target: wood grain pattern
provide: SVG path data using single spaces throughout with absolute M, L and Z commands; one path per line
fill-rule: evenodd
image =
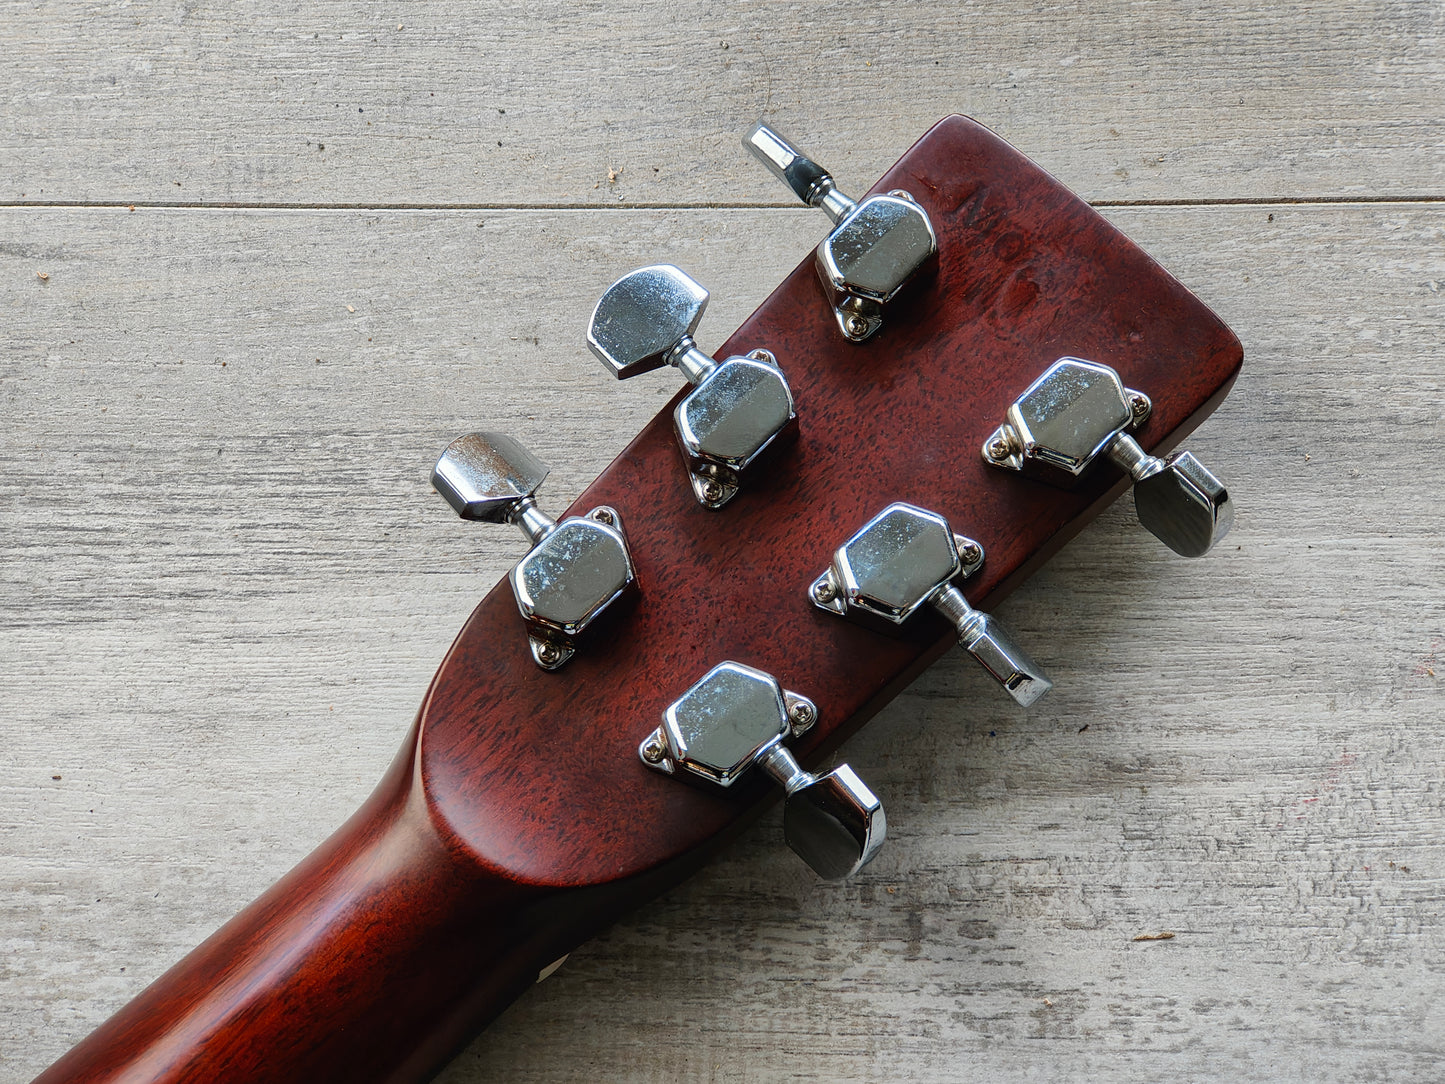
M 1430 1000 L 1445 934 L 1435 917 L 1439 685 L 1426 673 L 1445 610 L 1438 584 L 1440 512 L 1399 485 L 1439 445 L 1442 400 L 1434 347 L 1445 324 L 1437 213 L 1425 208 L 1277 208 L 1110 211 L 1111 217 L 1237 323 L 1255 353 L 1227 407 L 1191 443 L 1241 495 L 1241 520 L 1217 564 L 1172 560 L 1117 507 L 1007 602 L 1004 614 L 1060 679 L 1054 694 L 1030 714 L 994 698 L 966 660 L 940 662 L 846 751 L 890 804 L 892 842 L 856 886 L 814 884 L 767 822 L 692 883 L 581 951 L 456 1064 L 446 1079 L 572 1080 L 603 1064 L 632 1079 L 777 1078 L 947 1077 L 962 1055 L 1007 1080 L 1061 1065 L 1160 1078 L 1343 1079 L 1374 1069 L 1425 1080 L 1439 1052 Z M 468 533 L 424 488 L 427 457 L 486 402 L 541 448 L 567 448 L 548 487 L 564 503 L 665 397 L 662 386 L 615 383 L 567 339 L 606 280 L 591 247 L 612 232 L 633 264 L 671 235 L 716 298 L 702 331 L 740 321 L 754 269 L 733 258 L 738 232 L 766 240 L 763 262 L 794 257 L 818 225 L 804 212 L 626 213 L 605 231 L 592 216 L 445 214 L 188 214 L 9 212 L 6 277 L 22 363 L 6 381 L 5 559 L 6 804 L 4 1077 L 26 1080 L 291 866 L 359 803 L 394 752 L 398 733 L 478 586 L 501 575 L 522 540 Z M 575 295 L 527 306 L 533 277 L 587 277 Z M 468 348 L 482 308 L 500 322 L 485 363 Z M 1161 927 L 1180 934 L 1167 944 L 1129 941 Z M 470 272 L 429 278 L 427 257 Z M 476 281 L 497 283 L 489 305 L 474 300 Z M 96 485 L 63 485 L 90 463 Z M 399 357 L 402 333 L 429 345 Z
M 0 129 L 6 162 L 0 200 L 27 202 L 554 205 L 786 205 L 788 195 L 737 153 L 738 130 L 764 113 L 805 144 L 851 191 L 869 184 L 928 124 L 953 111 L 979 117 L 1091 200 L 1194 199 L 1443 194 L 1445 124 L 1437 107 L 1445 92 L 1437 51 L 1445 17 L 1435 0 L 1335 0 L 1326 4 L 1102 2 L 1078 10 L 926 0 L 899 9 L 833 0 L 791 5 L 501 3 L 482 12 L 456 0 L 410 2 L 394 11 L 351 0 L 245 8 L 172 0 L 159 3 L 72 6 L 46 2 L 15 9 L 6 33 L 8 104 Z
M 622 724 L 628 718 L 657 719 L 670 701 L 715 663 L 731 658 L 763 669 L 819 703 L 819 723 L 795 746 L 805 763 L 831 748 L 948 645 L 947 625 L 940 620 L 895 641 L 816 612 L 805 593 L 839 544 L 891 499 L 947 510 L 952 525 L 984 543 L 987 567 L 965 585 L 974 602 L 1000 597 L 1041 550 L 1054 549 L 1084 524 L 1092 507 L 1122 487 L 1118 477 L 1101 471 L 1067 494 L 989 470 L 975 453 L 1021 389 L 1063 352 L 1108 359 L 1132 385 L 1158 389 L 1155 411 L 1139 438 L 1150 446 L 1179 439 L 1231 384 L 1242 358 L 1238 342 L 1209 311 L 1094 212 L 994 135 L 961 117 L 937 124 L 874 188 L 915 190 L 941 236 L 939 272 L 891 311 L 885 332 L 859 348 L 832 332 L 809 257 L 720 348 L 720 357 L 767 345 L 795 386 L 801 422 L 797 445 L 720 516 L 698 508 L 678 467 L 670 410 L 661 413 L 569 510 L 577 515 L 600 503 L 620 510 L 648 600 L 598 648 L 578 658 L 552 680 L 526 671 L 508 586 L 500 584 L 471 621 L 438 676 L 425 711 L 421 771 L 439 816 L 489 862 L 541 883 L 587 884 L 640 872 L 688 852 L 736 816 L 736 795 L 678 789 L 672 781 L 639 770 L 620 780 L 613 766 L 633 763 L 637 743 L 651 727 Z M 555 721 L 543 740 L 532 737 L 536 718 Z M 501 763 L 512 766 L 504 784 L 494 779 Z M 746 792 L 768 793 L 759 779 Z
M 509 950 L 526 943 L 539 894 L 458 861 L 447 840 L 431 823 L 416 784 L 414 730 L 375 793 L 348 823 L 271 889 L 45 1072 L 37 1081 L 215 1080 L 425 1080 L 468 1034 L 463 1011 L 478 986 L 492 999 L 512 998 L 535 979 L 536 970 Z
M 303 106 L 268 29 L 311 17 L 285 6 L 33 6 L 8 13 L 0 171 L 19 192 L 94 200 L 260 198 L 319 210 L 0 209 L 0 1080 L 25 1082 L 301 859 L 366 798 L 475 595 L 517 557 L 521 537 L 465 530 L 424 487 L 429 458 L 451 434 L 486 422 L 519 432 L 553 464 L 548 501 L 567 505 L 671 394 L 664 382 L 612 382 L 580 345 L 590 304 L 620 268 L 672 258 L 714 290 L 702 345 L 735 327 L 821 233 L 813 211 L 701 207 L 711 201 L 785 202 L 736 147 L 736 132 L 763 108 L 855 186 L 877 174 L 924 124 L 955 107 L 981 117 L 1090 198 L 1182 201 L 1104 213 L 1227 319 L 1251 354 L 1237 389 L 1189 444 L 1229 481 L 1241 508 L 1231 545 L 1209 562 L 1178 562 L 1135 527 L 1126 497 L 1002 607 L 1060 684 L 1029 714 L 994 699 L 970 662 L 945 656 L 843 750 L 889 803 L 890 844 L 856 884 L 817 885 L 766 818 L 702 874 L 577 952 L 452 1065 L 444 1081 L 695 1080 L 1049 1079 L 1435 1082 L 1442 1057 L 1440 772 L 1441 512 L 1427 490 L 1443 435 L 1444 224 L 1438 203 L 1322 206 L 1294 200 L 1439 196 L 1439 5 L 1333 2 L 1305 5 L 894 6 L 583 11 L 585 44 L 567 45 L 568 20 L 537 4 L 432 28 L 415 48 L 333 44 L 307 70 L 359 123 L 352 137 Z M 556 200 L 552 210 L 335 211 L 327 201 L 416 203 L 435 193 L 482 202 Z M 320 33 L 374 12 L 312 6 Z M 738 33 L 746 25 L 793 41 L 794 61 Z M 435 77 L 415 110 L 402 93 L 422 72 Z M 499 40 L 485 58 L 462 52 L 487 33 Z M 394 127 L 364 126 L 386 97 Z
M 894 695 L 953 639 L 941 620 L 893 641 L 817 614 L 805 590 L 834 547 L 887 500 L 903 497 L 933 508 L 962 509 L 992 530 L 968 526 L 991 556 L 968 586 L 978 599 L 996 599 L 1124 487 L 1102 471 L 1069 494 L 991 471 L 963 449 L 976 449 L 1016 393 L 1061 351 L 1107 359 L 1131 386 L 1149 387 L 1156 407 L 1138 436 L 1147 447 L 1170 446 L 1218 403 L 1239 370 L 1241 345 L 1215 316 L 1097 214 L 992 133 L 961 116 L 939 122 L 875 187 L 914 191 L 939 232 L 940 268 L 891 309 L 886 333 L 857 348 L 837 335 L 809 256 L 722 348 L 726 355 L 766 342 L 797 383 L 804 436 L 767 477 L 718 516 L 697 507 L 677 468 L 670 409 L 662 411 L 579 500 L 615 506 L 628 529 L 644 597 L 634 613 L 557 675 L 531 667 L 507 583 L 495 587 L 464 628 L 431 685 L 413 736 L 367 809 L 279 884 L 48 1071 L 41 1080 L 423 1080 L 550 961 L 677 878 L 769 802 L 767 781 L 754 779 L 725 793 L 679 787 L 636 763 L 635 745 L 672 698 L 712 664 L 730 658 L 760 666 L 817 698 L 821 719 L 795 748 L 805 764 L 831 748 Z

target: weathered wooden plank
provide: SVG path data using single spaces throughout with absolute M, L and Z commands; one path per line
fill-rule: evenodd
M 1440 194 L 1445 162 L 1445 62 L 1438 51 L 1445 11 L 1435 0 L 1344 0 L 1263 4 L 1221 0 L 1190 5 L 1122 0 L 1077 6 L 924 2 L 870 6 L 836 0 L 797 5 L 680 3 L 475 5 L 439 0 L 386 9 L 352 0 L 257 7 L 171 2 L 25 6 L 8 13 L 5 34 L 6 109 L 0 119 L 0 201 L 577 205 L 786 203 L 787 196 L 738 149 L 738 132 L 761 113 L 804 140 L 848 187 L 864 188 L 936 118 L 959 110 L 987 123 L 1092 200 Z
M 1027 714 L 1005 705 L 961 659 L 938 665 L 847 749 L 889 805 L 891 843 L 861 877 L 840 887 L 813 882 L 766 822 L 705 874 L 577 954 L 456 1062 L 444 1079 L 897 1079 L 1069 1077 L 1272 1080 L 1434 1079 L 1442 1053 L 1441 784 L 1442 513 L 1426 487 L 1441 438 L 1445 218 L 1438 207 L 1340 207 L 1116 209 L 1111 217 L 1230 320 L 1249 352 L 1237 391 L 1190 444 L 1229 480 L 1241 506 L 1235 534 L 1207 560 L 1177 561 L 1132 524 L 1126 499 L 1007 604 L 1007 616 L 1058 679 L 1056 691 Z M 818 234 L 806 211 L 309 212 L 0 210 L 0 301 L 7 357 L 0 369 L 0 746 L 0 1061 L 5 1079 L 26 1080 L 299 858 L 361 801 L 393 752 L 432 670 L 474 598 L 521 551 L 522 537 L 457 523 L 424 484 L 429 460 L 452 433 L 483 422 L 518 431 L 557 465 L 547 491 L 565 504 L 672 390 L 664 376 L 615 384 L 579 345 L 595 293 L 628 265 L 673 258 L 715 290 L 702 344 L 719 342 Z

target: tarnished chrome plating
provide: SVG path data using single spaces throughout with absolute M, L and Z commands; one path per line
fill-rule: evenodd
M 578 640 L 608 607 L 636 589 L 635 573 L 618 512 L 607 505 L 594 508 L 584 517 L 569 517 L 557 523 L 537 506 L 534 494 L 548 473 L 547 468 L 512 437 L 496 433 L 472 433 L 454 440 L 441 455 L 432 474 L 433 485 L 463 519 L 517 524 L 533 545 L 508 575 L 519 609 L 526 624 L 533 659 L 544 669 L 555 670 L 573 657 Z
M 717 665 L 665 710 L 662 724 L 639 745 L 639 756 L 649 768 L 670 775 L 685 773 L 728 788 L 749 769 L 757 766 L 786 790 L 784 825 L 787 844 L 824 879 L 848 877 L 872 858 L 886 837 L 886 819 L 881 803 L 846 764 L 820 777 L 803 770 L 782 742 L 805 732 L 818 717 L 813 701 L 783 689 L 772 675 L 730 660 Z
M 928 215 L 908 192 L 896 190 L 856 202 L 840 192 L 830 174 L 760 120 L 743 137 L 743 144 L 805 204 L 823 209 L 836 226 L 816 249 L 817 271 L 832 304 L 841 331 L 849 340 L 862 342 L 881 328 L 884 307 L 904 285 L 936 259 L 938 242 Z
M 809 586 L 809 596 L 817 607 L 883 629 L 902 625 L 925 606 L 933 607 L 955 626 L 961 644 L 1017 702 L 1027 707 L 1052 688 L 1052 681 L 996 618 L 972 608 L 955 582 L 971 576 L 984 562 L 983 548 L 972 539 L 953 533 L 942 515 L 905 503 L 895 503 L 884 509 L 835 551 L 830 568 Z
M 669 364 L 677 367 L 695 387 L 674 410 L 675 430 L 698 501 L 715 510 L 728 502 L 774 451 L 796 432 L 797 416 L 791 391 L 772 352 L 760 349 L 719 362 L 700 350 L 691 336 L 706 309 L 708 292 L 674 265 L 656 265 L 635 270 L 614 283 L 599 300 L 589 324 L 588 347 L 620 380 Z
M 1071 485 L 1103 456 L 1113 461 L 1133 478 L 1136 511 L 1142 524 L 1175 552 L 1190 557 L 1204 554 L 1233 526 L 1233 506 L 1225 486 L 1188 451 L 1176 452 L 1162 459 L 1147 454 L 1128 432 L 1146 421 L 1153 406 L 1145 394 L 1126 388 L 1114 368 L 1084 359 L 1066 356 L 1054 362 L 1009 408 L 1006 421 L 983 443 L 983 459 L 992 466 L 1014 470 L 1056 484 Z

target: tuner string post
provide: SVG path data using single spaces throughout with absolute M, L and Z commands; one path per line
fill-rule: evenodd
M 803 769 L 791 752 L 779 742 L 760 753 L 755 763 L 760 769 L 782 787 L 786 794 L 790 794 L 816 781 L 816 777 Z
M 534 496 L 528 495 L 512 505 L 507 514 L 508 521 L 520 528 L 534 546 L 538 544 L 557 527 L 557 522 L 540 508 Z
M 666 354 L 667 363 L 680 371 L 690 384 L 698 386 L 719 367 L 719 362 L 713 357 L 700 349 L 691 335 L 683 335 Z
M 1106 449 L 1107 457 L 1129 475 L 1136 484 L 1166 469 L 1165 461 L 1146 452 L 1133 437 L 1126 433 L 1121 433 Z

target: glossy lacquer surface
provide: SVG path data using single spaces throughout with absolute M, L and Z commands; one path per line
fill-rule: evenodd
M 885 505 L 899 499 L 937 510 L 986 547 L 985 567 L 966 584 L 969 601 L 987 610 L 1125 487 L 1107 467 L 1070 493 L 984 466 L 978 450 L 1017 393 L 1061 354 L 1106 362 L 1155 403 L 1139 442 L 1152 452 L 1172 448 L 1221 400 L 1241 365 L 1240 343 L 1212 313 L 1101 217 L 992 133 L 959 116 L 934 127 L 872 190 L 906 189 L 928 210 L 939 236 L 939 268 L 891 304 L 882 333 L 861 346 L 842 339 L 816 278 L 811 253 L 724 346 L 719 356 L 767 346 L 785 369 L 797 399 L 800 435 L 765 474 L 718 513 L 698 506 L 682 469 L 668 405 L 571 509 L 613 505 L 626 523 L 641 587 L 640 600 L 556 674 L 533 665 L 508 586 L 499 584 L 474 612 L 438 671 L 407 744 L 374 797 L 335 837 L 43 1076 L 42 1080 L 368 1081 L 425 1079 L 535 978 L 539 968 L 683 875 L 762 810 L 772 796 L 761 783 L 708 792 L 646 770 L 635 750 L 669 703 L 715 663 L 728 658 L 768 671 L 818 704 L 819 722 L 795 747 L 804 765 L 816 763 L 952 642 L 945 622 L 930 615 L 899 639 L 842 622 L 812 607 L 805 592 L 839 543 Z

